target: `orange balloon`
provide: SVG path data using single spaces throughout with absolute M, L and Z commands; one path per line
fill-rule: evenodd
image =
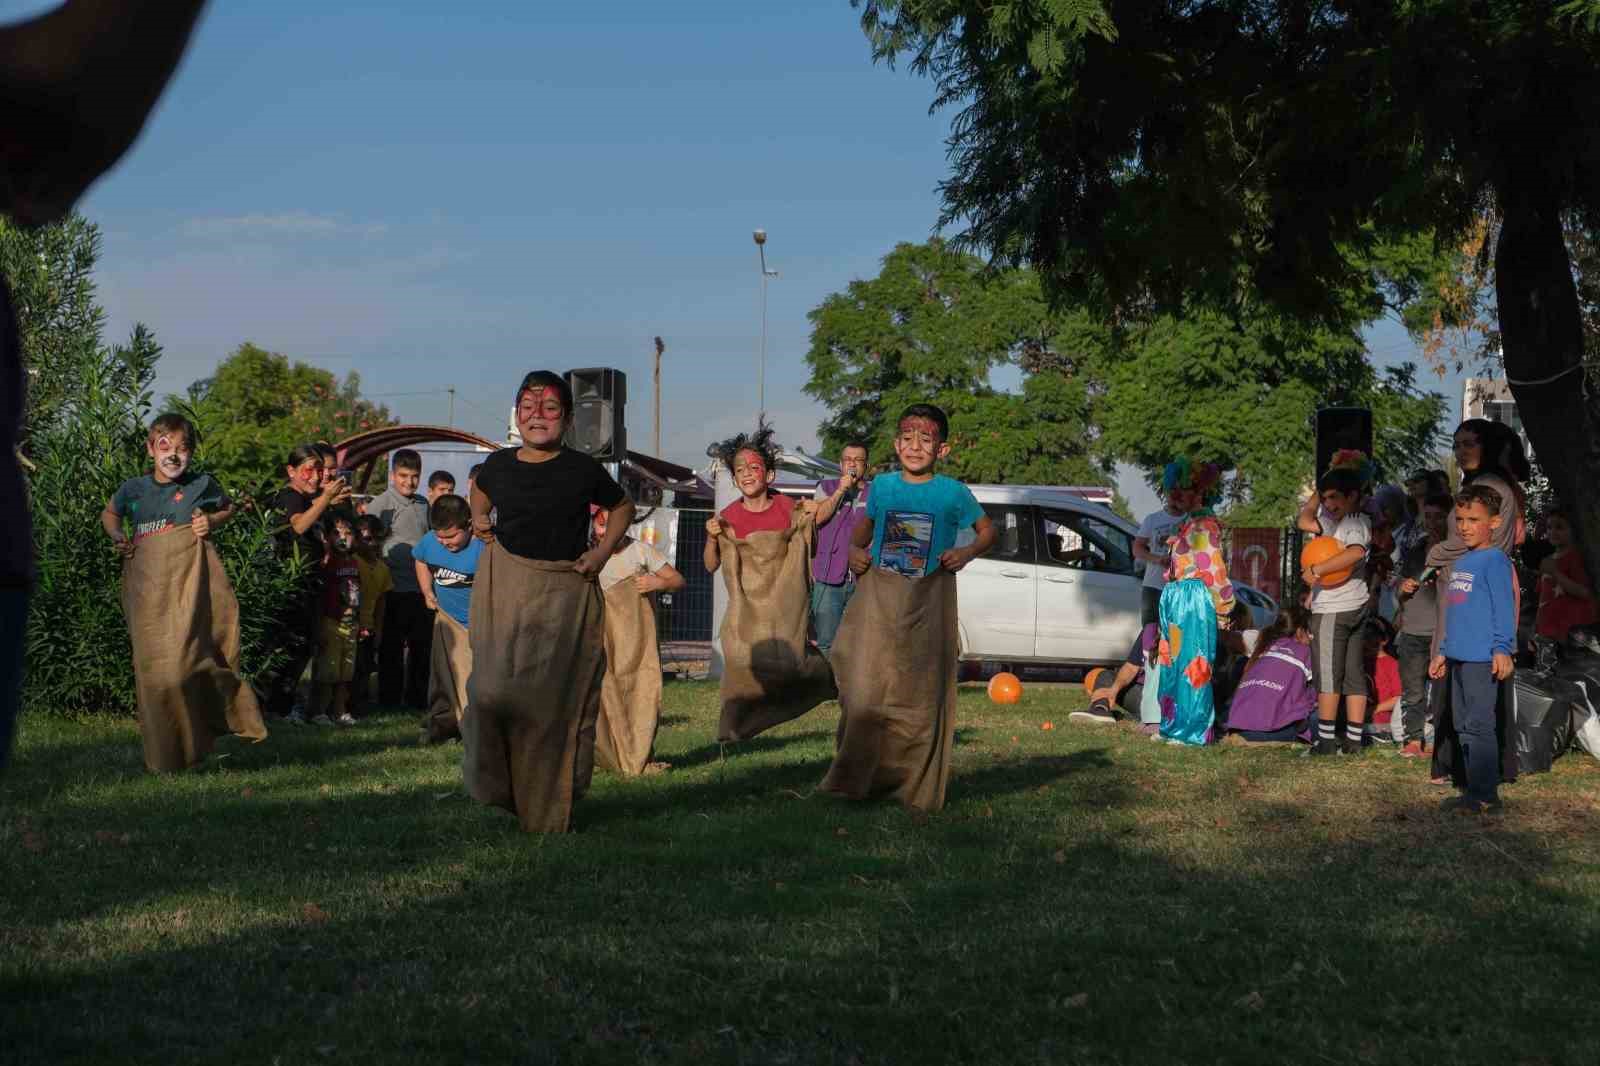
M 1301 555 L 1301 572 L 1311 567 L 1324 563 L 1345 551 L 1345 546 L 1333 537 L 1319 536 L 1304 544 Z M 1342 584 L 1350 578 L 1352 571 L 1347 569 L 1322 574 L 1317 584 L 1323 588 L 1331 588 Z
M 988 695 L 993 702 L 999 704 L 1016 704 L 1020 699 L 1022 688 L 1020 681 L 1013 673 L 1003 672 L 994 676 L 988 684 Z
M 1093 668 L 1084 675 L 1083 686 L 1086 693 L 1092 695 L 1095 690 L 1101 687 L 1101 678 L 1108 672 L 1103 668 Z

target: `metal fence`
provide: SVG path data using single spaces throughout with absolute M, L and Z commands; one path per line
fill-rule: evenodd
M 657 606 L 657 629 L 661 642 L 709 642 L 712 638 L 712 601 L 714 576 L 706 571 L 703 561 L 703 552 L 706 540 L 705 524 L 713 515 L 714 511 L 679 509 L 674 566 L 685 578 L 686 588 L 669 596 L 659 596 Z

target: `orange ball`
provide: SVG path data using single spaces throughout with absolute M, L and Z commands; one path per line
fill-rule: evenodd
M 1105 668 L 1093 668 L 1086 673 L 1083 680 L 1083 686 L 1086 693 L 1092 695 L 1094 691 L 1102 686 L 1102 679 L 1107 672 Z
M 1022 689 L 1020 681 L 1013 673 L 1003 672 L 994 676 L 988 684 L 988 695 L 993 702 L 999 704 L 1015 704 L 1020 700 Z
M 1326 562 L 1345 551 L 1345 546 L 1333 537 L 1319 536 L 1304 544 L 1301 555 L 1301 571 Z M 1322 574 L 1317 584 L 1323 588 L 1331 588 L 1342 584 L 1350 578 L 1352 571 L 1347 569 Z

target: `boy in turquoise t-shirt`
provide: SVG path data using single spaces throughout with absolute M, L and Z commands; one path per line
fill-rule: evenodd
M 820 790 L 853 800 L 891 794 L 907 807 L 929 811 L 941 809 L 949 779 L 956 697 L 956 668 L 959 649 L 955 574 L 993 545 L 996 535 L 992 523 L 965 484 L 934 472 L 935 464 L 949 454 L 947 417 L 936 406 L 917 404 L 902 413 L 894 445 L 902 470 L 880 476 L 872 483 L 866 514 L 852 531 L 851 568 L 861 579 L 845 613 L 832 650 L 841 712 L 834 759 Z M 977 534 L 972 544 L 957 547 L 957 536 L 966 527 Z
M 935 464 L 949 454 L 947 418 L 939 408 L 922 403 L 908 407 L 901 417 L 895 447 L 902 469 L 877 476 L 871 485 L 865 517 L 852 532 L 852 568 L 858 575 L 875 566 L 911 577 L 925 577 L 941 567 L 953 574 L 994 544 L 995 535 L 991 522 L 968 487 L 953 478 L 935 473 Z M 955 547 L 961 529 L 973 527 L 978 537 L 966 547 Z

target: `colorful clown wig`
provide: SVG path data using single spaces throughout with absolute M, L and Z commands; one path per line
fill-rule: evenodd
M 1163 487 L 1166 494 L 1181 489 L 1192 490 L 1200 494 L 1205 508 L 1213 507 L 1221 498 L 1221 467 L 1212 463 L 1193 463 L 1188 457 L 1181 457 L 1166 465 L 1163 474 Z
M 1329 467 L 1318 480 L 1318 491 L 1333 490 L 1346 493 L 1365 492 L 1372 484 L 1376 476 L 1376 466 L 1363 451 L 1355 449 L 1344 449 L 1335 452 L 1330 459 Z

